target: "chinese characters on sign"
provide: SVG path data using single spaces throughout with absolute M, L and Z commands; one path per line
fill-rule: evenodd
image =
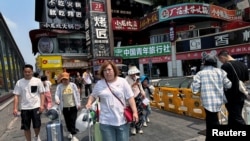
M 236 10 L 229 10 L 225 8 L 218 6 L 214 5 L 210 5 L 210 14 L 212 18 L 216 18 L 225 20 L 229 21 L 234 20 L 238 20 L 242 19 L 242 16 L 237 16 L 236 12 L 237 14 Z
M 171 53 L 171 47 L 169 42 L 164 42 L 166 43 L 151 44 L 147 45 L 129 46 L 124 47 L 114 48 L 114 56 L 119 56 L 123 58 L 123 59 L 130 58 L 136 58 L 145 57 L 156 56 L 167 55 Z
M 93 52 L 93 56 L 95 57 L 110 56 L 109 41 L 108 36 L 108 32 L 107 17 L 105 13 L 104 14 L 102 13 L 96 14 L 92 13 L 92 18 L 91 16 L 93 23 L 93 28 L 94 28 L 92 36 L 93 41 L 94 45 Z
M 139 29 L 141 30 L 146 28 L 158 22 L 159 22 L 159 20 L 158 13 L 156 12 L 152 12 L 154 13 L 151 13 L 141 19 L 140 19 L 139 23 L 140 21 L 140 25 Z
M 117 30 L 130 31 L 138 31 L 139 29 L 139 24 L 138 20 L 128 19 L 112 18 L 112 26 L 113 30 Z
M 60 29 L 65 30 L 79 30 L 83 28 L 83 25 L 81 24 L 67 24 L 61 23 L 63 24 L 57 23 L 40 23 L 41 27 L 44 28 Z
M 242 35 L 243 33 L 243 42 L 249 42 L 250 34 L 250 30 L 246 30 L 244 31 L 243 31 Z
M 105 8 L 106 6 L 105 0 L 97 0 L 99 1 L 88 0 L 87 2 L 86 9 L 89 9 L 86 13 L 85 25 L 86 41 L 87 50 L 88 54 L 88 58 L 93 59 L 99 57 L 103 57 L 110 56 L 109 36 L 108 26 L 108 22 L 106 10 Z M 87 8 L 90 7 L 92 8 Z
M 70 30 L 78 30 L 83 28 L 82 19 L 83 18 L 82 11 L 82 3 L 78 1 L 64 0 L 47 0 L 46 2 L 47 8 L 46 6 L 47 16 L 46 14 L 47 19 L 45 21 L 41 21 L 41 25 L 40 23 L 41 28 L 48 28 Z
M 214 37 L 215 39 L 215 46 L 222 46 L 229 45 L 229 34 L 222 34 L 224 35 L 219 35 Z
M 160 21 L 162 21 L 172 19 L 177 17 L 186 16 L 192 16 L 196 15 L 196 16 L 200 15 L 205 16 L 209 16 L 209 5 L 207 4 L 186 4 L 184 5 L 178 5 L 176 6 L 163 8 L 159 10 L 159 15 Z

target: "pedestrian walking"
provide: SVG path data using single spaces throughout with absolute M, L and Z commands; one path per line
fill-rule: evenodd
M 140 79 L 142 87 L 145 92 L 145 96 L 146 96 L 144 100 L 142 100 L 148 102 L 145 104 L 144 102 L 144 113 L 145 111 L 144 115 L 143 120 L 144 118 L 143 126 L 147 127 L 146 126 L 148 125 L 146 124 L 150 122 L 149 115 L 150 115 L 152 110 L 151 111 L 150 100 L 153 96 L 153 92 L 154 94 L 155 87 L 149 83 L 149 78 L 146 76 L 141 76 Z
M 31 132 L 30 128 L 32 123 L 35 135 L 34 137 L 34 141 L 41 141 L 39 136 L 41 125 L 41 116 L 40 116 L 44 109 L 44 87 L 42 82 L 40 78 L 33 77 L 33 66 L 29 64 L 26 64 L 23 68 L 23 72 L 24 78 L 18 80 L 16 84 L 13 92 L 14 96 L 13 115 L 17 116 L 19 112 L 19 108 L 21 111 L 21 129 L 24 130 L 24 134 L 27 141 L 31 141 Z M 19 105 L 20 103 L 20 107 L 18 107 Z
M 137 132 L 141 134 L 143 133 L 142 127 L 143 125 L 144 120 L 143 111 L 144 107 L 142 102 L 145 97 L 145 93 L 140 82 L 140 78 L 135 74 L 139 74 L 140 72 L 137 68 L 136 66 L 131 66 L 128 71 L 128 76 L 125 78 L 130 85 L 134 94 L 134 98 L 135 100 L 138 113 L 138 118 L 139 118 L 137 123 L 133 122 L 131 124 L 131 134 L 135 135 Z
M 85 72 L 83 74 L 82 79 L 83 77 L 83 81 L 85 88 L 85 97 L 87 98 L 89 94 L 93 93 L 92 92 L 92 85 L 94 78 L 93 80 L 93 76 L 92 73 L 91 73 L 89 68 L 87 68 Z
M 78 140 L 75 135 L 76 133 L 77 135 L 77 130 L 75 126 L 76 121 L 77 117 L 77 113 L 78 111 L 81 107 L 80 99 L 80 95 L 77 87 L 74 82 L 70 82 L 70 78 L 69 73 L 65 72 L 63 72 L 60 76 L 60 84 L 58 84 L 55 93 L 55 103 L 60 105 L 60 109 L 62 109 L 62 111 L 65 121 L 68 132 L 69 132 L 68 137 L 72 141 L 78 141 Z
M 200 93 L 200 96 L 202 104 L 205 110 L 206 116 L 205 121 L 206 119 L 206 141 L 210 141 L 211 139 L 210 140 L 211 133 L 213 128 L 217 127 L 220 123 L 219 124 L 218 114 L 221 110 L 222 105 L 226 103 L 227 102 L 226 98 L 224 94 L 224 89 L 229 89 L 232 85 L 231 81 L 227 78 L 227 74 L 224 70 L 217 68 L 216 69 L 217 61 L 216 56 L 206 55 L 202 58 L 204 64 L 204 68 L 195 75 L 194 75 L 192 84 L 191 85 L 191 89 L 194 94 Z
M 242 80 L 240 81 L 245 82 L 249 80 L 249 77 L 248 70 L 247 66 L 243 63 L 234 59 L 229 53 L 229 52 L 225 50 L 221 50 L 223 51 L 219 52 L 218 56 L 219 60 L 224 64 L 221 67 L 221 69 L 225 70 L 227 72 L 227 76 L 232 83 L 232 87 L 226 91 L 225 92 L 228 103 L 225 105 L 227 109 L 228 113 L 228 125 L 230 125 L 234 127 L 236 127 L 240 125 L 244 125 L 246 124 L 242 116 L 242 110 L 244 105 L 244 101 L 247 99 L 246 95 L 239 91 L 239 80 Z
M 132 109 L 133 113 L 133 118 L 134 122 L 137 122 L 138 116 L 134 99 L 133 95 L 134 95 L 129 84 L 124 78 L 118 77 L 119 71 L 115 64 L 111 61 L 105 61 L 101 66 L 100 71 L 99 69 L 99 74 L 101 78 L 95 85 L 92 93 L 89 97 L 86 106 L 87 109 L 91 108 L 91 104 L 98 98 L 100 99 L 100 105 L 101 109 L 99 115 L 100 129 L 102 136 L 102 141 L 129 141 L 129 123 L 126 122 L 124 115 L 124 106 L 120 103 L 123 102 L 125 106 L 128 103 Z M 117 99 L 119 97 L 120 101 Z
M 57 83 L 58 77 L 55 73 L 53 80 L 54 79 L 56 86 L 58 82 Z
M 41 76 L 41 80 L 43 83 L 45 89 L 44 98 L 45 96 L 44 103 L 44 107 L 47 112 L 52 106 L 52 100 L 51 89 L 52 83 L 48 80 L 46 75 L 43 76 Z
M 75 84 L 76 84 L 80 94 L 80 100 L 82 97 L 82 92 L 83 82 L 83 78 L 81 77 L 79 72 L 77 72 L 77 75 L 75 79 Z

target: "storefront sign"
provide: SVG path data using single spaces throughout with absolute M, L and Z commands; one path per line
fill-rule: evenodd
M 56 68 L 62 68 L 62 57 L 60 56 L 39 56 L 39 62 L 40 60 L 39 64 L 41 64 L 40 67 L 41 65 L 41 69 Z
M 93 30 L 92 31 L 93 52 L 93 56 L 94 58 L 99 57 L 110 56 L 110 52 L 109 41 L 108 25 L 107 14 L 105 13 L 92 13 L 92 15 L 91 17 Z
M 225 8 L 218 6 L 214 5 L 210 5 L 210 14 L 212 18 L 222 19 L 225 20 L 229 21 L 236 20 L 241 20 L 242 18 L 242 16 L 237 15 L 237 11 L 235 10 L 229 10 Z
M 151 13 L 146 16 L 142 18 L 141 18 L 139 22 L 140 22 L 139 26 L 140 30 L 142 30 L 159 22 L 159 19 L 158 12 L 153 12 Z
M 82 19 L 83 18 L 82 11 L 83 11 L 82 6 L 82 2 L 78 1 L 64 0 L 47 0 L 45 3 L 45 5 L 44 12 L 40 22 L 40 28 L 53 29 L 73 30 L 79 30 L 83 28 Z
M 160 21 L 164 21 L 173 19 L 182 17 L 197 16 L 207 17 L 210 16 L 209 8 L 209 4 L 195 4 L 191 3 L 189 4 L 185 3 L 185 4 L 176 5 L 163 8 L 162 7 L 159 11 L 159 19 Z
M 250 28 L 248 27 L 246 27 L 239 30 L 225 32 L 211 35 L 204 37 L 193 39 L 181 41 L 177 41 L 176 44 L 176 52 L 179 53 L 195 50 L 199 50 L 210 49 L 220 47 L 230 46 L 234 46 L 243 44 L 248 43 L 250 42 Z M 194 42 L 195 40 L 195 44 Z
M 113 18 L 112 18 L 112 29 L 115 30 L 130 31 L 139 31 L 139 24 L 138 20 L 130 19 Z
M 181 53 L 176 54 L 176 60 L 188 60 L 201 59 L 202 57 L 203 52 L 205 52 L 209 54 L 212 52 L 212 54 L 216 55 L 222 50 L 226 50 L 232 55 L 246 54 L 250 52 L 250 44 L 242 44 L 244 45 L 240 45 L 231 47 L 230 46 L 222 48 L 215 49 L 202 51 L 189 52 Z M 148 64 L 150 59 L 152 60 L 152 63 L 161 63 L 171 61 L 171 55 L 166 55 L 168 56 L 149 57 L 145 58 L 140 58 L 139 61 L 140 64 Z
M 107 16 L 106 5 L 106 1 L 104 0 L 87 0 L 86 3 L 86 10 L 85 25 L 86 41 L 86 45 L 88 57 L 89 59 L 93 59 L 99 57 L 103 57 L 110 56 L 110 52 L 109 33 L 108 20 Z
M 171 46 L 170 42 L 163 42 L 165 43 L 151 44 L 144 45 L 130 46 L 118 47 L 114 48 L 114 56 L 119 56 L 123 58 L 123 59 L 132 58 L 148 57 L 152 56 L 156 56 L 167 55 L 171 53 Z
M 159 10 L 159 20 L 160 22 L 163 21 L 180 18 L 183 17 L 195 17 L 193 16 L 200 17 L 209 17 L 224 20 L 228 21 L 241 20 L 242 18 L 242 13 L 236 10 L 229 10 L 219 6 L 207 4 L 191 3 L 186 3 L 184 4 L 175 5 L 171 6 L 162 8 Z

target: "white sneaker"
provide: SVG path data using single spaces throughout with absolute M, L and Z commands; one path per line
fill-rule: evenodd
M 79 141 L 79 139 L 74 136 L 73 136 L 71 140 L 72 141 Z
M 135 135 L 136 133 L 136 129 L 135 128 L 131 128 L 131 134 Z
M 148 117 L 147 120 L 148 124 L 150 121 L 150 119 Z
M 39 134 L 37 137 L 35 135 L 33 140 L 36 141 L 41 141 Z
M 147 127 L 147 122 L 144 122 L 143 125 L 145 127 Z
M 71 133 L 69 133 L 67 137 L 69 138 L 67 139 L 72 139 L 72 137 L 73 137 Z
M 143 130 L 141 128 L 138 132 L 138 133 L 143 134 Z

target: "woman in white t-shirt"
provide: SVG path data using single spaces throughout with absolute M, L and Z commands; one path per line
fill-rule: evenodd
M 49 111 L 48 110 L 52 107 L 52 102 L 51 87 L 52 83 L 48 80 L 47 81 L 47 76 L 41 76 L 41 80 L 43 83 L 43 85 L 45 89 L 45 93 L 44 96 L 45 94 L 44 106 L 45 110 Z
M 132 109 L 133 113 L 133 119 L 136 123 L 138 120 L 138 116 L 136 106 L 135 104 L 133 91 L 128 83 L 124 78 L 118 77 L 119 71 L 115 64 L 111 61 L 105 61 L 100 68 L 99 73 L 101 79 L 95 85 L 92 93 L 89 97 L 86 106 L 87 109 L 91 108 L 92 101 L 93 103 L 97 97 L 100 99 L 100 113 L 99 117 L 100 129 L 103 141 L 129 141 L 129 123 L 125 119 L 124 114 L 124 108 L 125 108 L 122 104 L 122 102 L 125 106 L 127 102 Z M 121 102 L 117 99 L 118 97 L 121 101 Z M 116 94 L 117 98 L 114 96 Z

